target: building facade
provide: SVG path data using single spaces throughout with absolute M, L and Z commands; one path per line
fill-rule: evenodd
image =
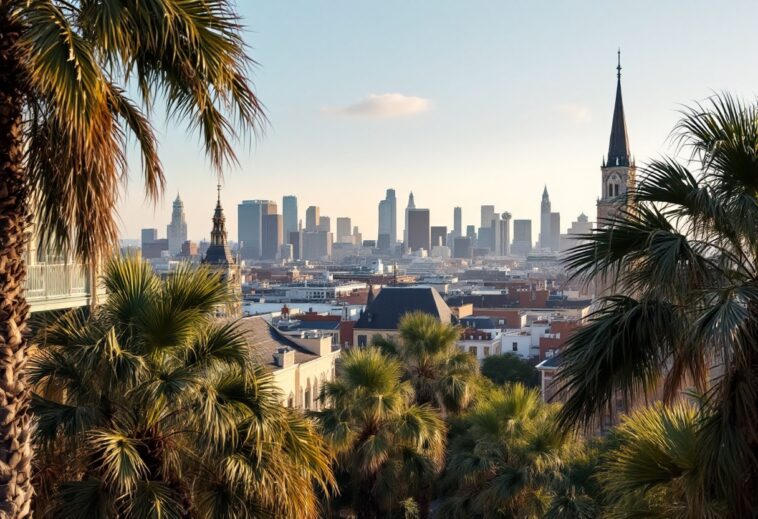
M 181 246 L 187 239 L 187 229 L 186 216 L 184 210 L 183 203 L 178 194 L 173 204 L 171 221 L 167 227 L 167 231 L 168 249 L 171 256 L 177 256 L 181 251 Z
M 283 219 L 282 215 L 276 214 L 267 214 L 263 216 L 262 225 L 262 238 L 261 257 L 265 260 L 273 260 L 277 258 L 277 255 L 283 242 Z
M 317 206 L 309 206 L 306 210 L 306 220 L 305 231 L 310 232 L 315 232 L 319 230 L 320 218 L 320 208 Z
M 540 218 L 539 248 L 542 249 L 547 250 L 551 249 L 551 204 L 546 185 L 543 191 L 541 203 Z
M 277 206 L 275 202 L 270 200 L 246 200 L 238 205 L 238 247 L 240 247 L 240 257 L 244 259 L 253 260 L 260 259 L 262 251 L 262 230 L 263 218 L 265 215 L 277 213 Z
M 417 209 L 407 209 L 408 231 L 407 248 L 412 251 L 416 251 L 422 249 L 430 251 L 430 213 L 428 209 Z
M 297 197 L 292 195 L 283 196 L 282 202 L 283 234 L 286 241 L 291 233 L 298 230 L 298 210 Z
M 531 252 L 533 244 L 532 231 L 532 221 L 529 219 L 515 219 L 513 222 L 513 232 L 512 253 L 517 255 L 526 256 Z
M 386 249 L 390 250 L 395 248 L 397 241 L 397 205 L 395 189 L 387 189 L 385 199 L 379 202 L 378 213 L 378 243 L 387 243 Z M 386 238 L 382 238 L 382 235 L 386 235 Z M 385 249 L 380 246 L 379 249 Z

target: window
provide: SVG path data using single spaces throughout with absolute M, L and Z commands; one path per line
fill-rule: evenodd
M 498 322 L 499 325 L 505 325 L 505 320 L 503 319 L 499 319 Z
M 311 392 L 310 388 L 309 388 L 305 390 L 304 403 L 304 408 L 309 409 L 310 409 L 311 405 Z
M 367 335 L 358 335 L 358 346 L 367 346 Z
M 476 355 L 477 353 L 477 347 L 475 346 L 471 346 L 468 348 L 468 352 L 471 354 Z
M 484 348 L 484 356 L 487 357 L 490 355 L 490 347 L 486 346 Z
M 517 352 L 518 350 L 518 344 L 517 342 L 513 342 L 512 345 L 512 350 L 513 352 Z
M 287 407 L 292 408 L 294 405 L 294 397 L 292 393 L 291 392 L 287 403 Z

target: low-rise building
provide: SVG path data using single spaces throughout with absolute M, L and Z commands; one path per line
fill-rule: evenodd
M 280 392 L 280 403 L 289 407 L 307 410 L 320 410 L 324 405 L 318 398 L 322 385 L 335 379 L 335 363 L 340 354 L 339 344 L 334 345 L 331 335 L 315 332 L 289 336 L 284 335 L 262 317 L 258 316 L 240 319 L 241 326 L 259 361 L 272 372 L 275 383 Z
M 354 339 L 353 344 L 357 346 L 365 346 L 369 345 L 373 336 L 378 335 L 389 337 L 397 336 L 399 323 L 405 314 L 418 311 L 432 315 L 444 323 L 452 323 L 452 312 L 440 295 L 433 287 L 390 287 L 383 288 L 371 303 L 367 305 L 366 309 L 356 323 L 354 329 Z
M 461 333 L 460 339 L 457 344 L 460 350 L 475 355 L 480 362 L 486 358 L 493 355 L 502 355 L 501 333 L 497 330 L 491 330 L 487 331 L 471 328 L 466 328 Z

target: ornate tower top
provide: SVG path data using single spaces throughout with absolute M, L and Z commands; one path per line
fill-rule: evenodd
M 612 123 L 607 160 L 605 166 L 610 167 L 622 166 L 626 167 L 630 166 L 630 157 L 628 140 L 620 80 L 621 76 L 620 53 L 620 48 L 618 52 L 617 77 L 617 85 L 615 102 Z
M 217 186 L 218 193 L 217 202 L 214 213 L 213 220 L 213 227 L 211 233 L 211 241 L 203 263 L 215 265 L 232 265 L 234 262 L 229 248 L 227 242 L 227 233 L 225 229 L 225 216 L 221 205 L 220 198 L 221 184 Z
M 410 192 L 407 209 L 415 209 L 415 205 L 414 196 L 412 192 Z

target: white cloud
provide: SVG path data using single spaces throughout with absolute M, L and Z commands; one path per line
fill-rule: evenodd
M 325 113 L 342 116 L 380 119 L 405 117 L 424 112 L 430 109 L 431 101 L 422 97 L 408 96 L 398 93 L 387 93 L 383 94 L 372 94 L 352 104 L 341 107 L 332 107 L 322 109 Z
M 573 103 L 557 105 L 558 112 L 571 122 L 577 124 L 581 124 L 587 122 L 591 119 L 591 114 L 589 109 L 585 106 Z

